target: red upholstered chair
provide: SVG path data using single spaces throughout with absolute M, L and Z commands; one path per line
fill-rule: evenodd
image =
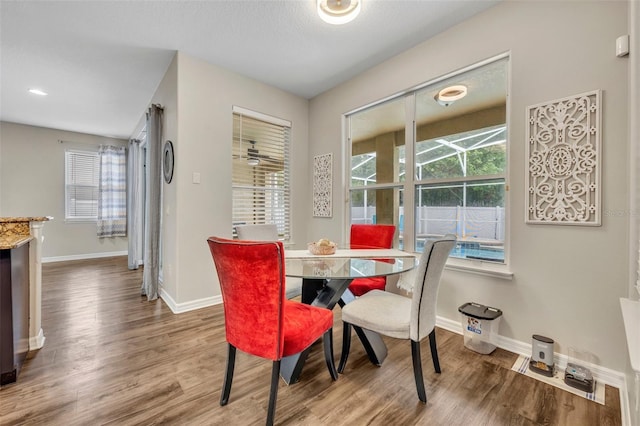
M 234 370 L 236 349 L 273 361 L 270 396 L 267 417 L 267 425 L 273 424 L 279 380 L 281 359 L 304 351 L 322 336 L 326 361 L 333 381 L 338 378 L 334 363 L 332 336 L 333 314 L 330 310 L 285 299 L 284 247 L 280 241 L 262 242 L 232 240 L 210 237 L 208 242 L 219 279 L 224 307 L 226 339 L 228 343 L 228 354 L 227 365 L 220 402 L 223 406 L 228 403 Z
M 392 248 L 396 228 L 395 225 L 375 224 L 354 224 L 351 226 L 350 239 L 350 248 L 355 249 L 360 249 L 375 248 L 388 249 Z M 375 277 L 371 278 L 355 278 L 349 286 L 349 290 L 356 296 L 360 296 L 374 289 L 385 290 L 386 282 L 386 277 Z

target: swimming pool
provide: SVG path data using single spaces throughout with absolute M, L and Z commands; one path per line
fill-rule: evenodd
M 477 242 L 469 241 L 459 241 L 451 252 L 450 256 L 460 258 L 490 261 L 504 263 L 504 248 L 496 246 L 497 247 L 483 245 Z M 424 247 L 425 239 L 417 240 L 417 251 L 422 252 Z M 402 243 L 400 248 L 402 250 Z

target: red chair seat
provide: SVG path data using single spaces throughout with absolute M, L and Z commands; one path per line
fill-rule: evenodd
M 351 282 L 349 286 L 349 290 L 356 296 L 361 296 L 366 293 L 372 290 L 376 289 L 384 291 L 386 286 L 386 277 L 374 277 L 372 278 L 359 278 L 355 279 Z
M 303 304 L 293 301 L 285 300 L 284 309 L 284 341 L 283 356 L 289 356 L 301 352 L 312 344 L 322 334 L 333 327 L 333 314 L 330 310 L 318 307 Z

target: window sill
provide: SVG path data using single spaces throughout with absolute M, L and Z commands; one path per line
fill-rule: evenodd
M 65 218 L 65 223 L 76 223 L 81 224 L 92 223 L 96 224 L 97 223 L 97 219 L 93 218 Z
M 513 272 L 508 269 L 507 265 L 494 263 L 490 262 L 469 260 L 462 260 L 450 258 L 448 259 L 445 269 L 470 273 L 474 274 L 488 276 L 508 280 L 513 280 Z

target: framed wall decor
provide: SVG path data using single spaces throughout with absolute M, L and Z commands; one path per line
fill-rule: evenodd
M 313 166 L 313 217 L 332 217 L 332 153 L 320 155 L 314 157 Z
M 601 90 L 597 90 L 527 107 L 527 129 L 526 140 L 528 164 L 526 179 L 526 222 L 534 224 L 581 225 L 600 226 L 601 220 Z

